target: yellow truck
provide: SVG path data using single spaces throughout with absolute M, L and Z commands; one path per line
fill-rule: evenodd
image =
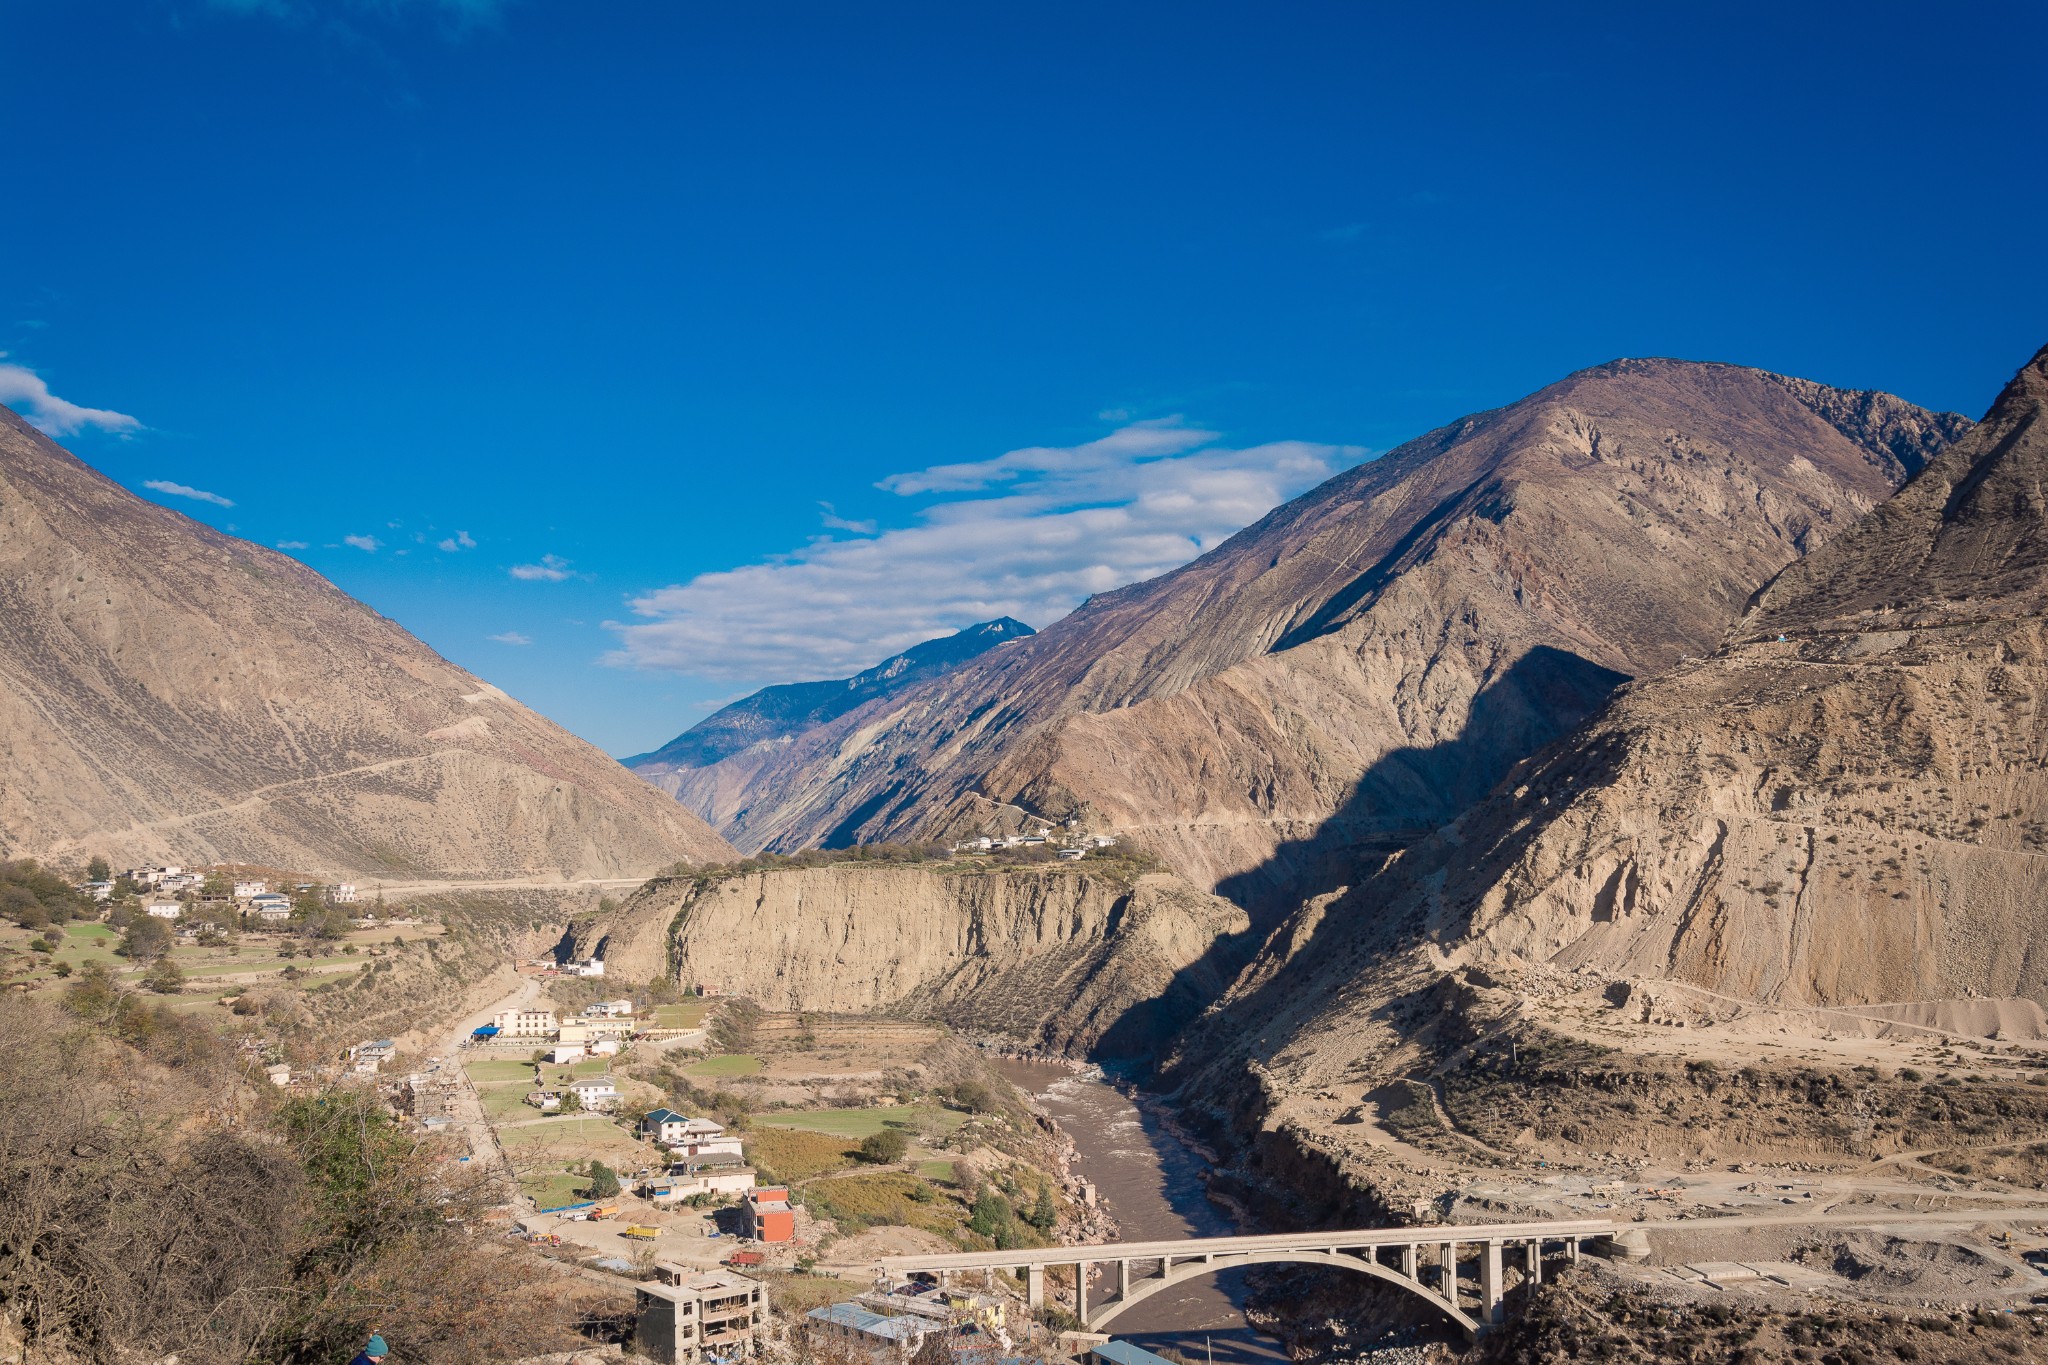
M 651 1226 L 631 1225 L 622 1229 L 621 1236 L 632 1239 L 650 1241 L 656 1240 L 659 1235 L 659 1229 Z

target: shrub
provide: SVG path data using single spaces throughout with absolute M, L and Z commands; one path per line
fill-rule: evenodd
M 886 1127 L 862 1139 L 859 1148 L 860 1156 L 865 1161 L 877 1164 L 891 1164 L 901 1161 L 907 1153 L 909 1145 L 907 1136 L 898 1128 Z

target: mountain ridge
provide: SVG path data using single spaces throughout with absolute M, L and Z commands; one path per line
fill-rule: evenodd
M 830 721 L 860 705 L 950 669 L 998 645 L 1036 633 L 1029 625 L 1006 616 L 968 626 L 950 635 L 923 641 L 847 678 L 770 685 L 718 710 L 658 749 L 621 759 L 622 764 L 655 780 L 675 768 L 704 768 L 760 742 L 789 738 L 796 733 Z
M 1463 418 L 1325 482 L 1179 570 L 1099 596 L 1029 640 L 843 717 L 770 752 L 752 751 L 680 778 L 684 797 L 744 849 L 971 834 L 1015 809 L 1136 835 L 1200 888 L 1230 885 L 1246 901 L 1277 897 L 1310 866 L 1330 875 L 1425 832 L 1480 795 L 1513 762 L 1579 724 L 1618 677 L 1642 676 L 1713 648 L 1766 579 L 1882 500 L 1970 423 L 1880 393 L 1837 389 L 1741 366 L 1632 358 L 1582 370 L 1513 404 Z
M 604 755 L 447 660 L 298 561 L 213 529 L 132 494 L 0 408 L 0 819 L 0 856 L 80 861 L 93 852 L 120 861 L 249 862 L 329 875 L 570 880 L 642 876 L 676 861 L 730 857 L 728 844 Z

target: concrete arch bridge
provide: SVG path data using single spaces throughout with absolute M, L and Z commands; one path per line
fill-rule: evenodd
M 1076 1315 L 1088 1332 L 1102 1332 L 1127 1309 L 1172 1286 L 1229 1269 L 1260 1264 L 1329 1265 L 1386 1281 L 1427 1302 L 1471 1336 L 1500 1321 L 1508 1274 L 1539 1283 L 1547 1256 L 1576 1260 L 1587 1241 L 1610 1239 L 1624 1229 L 1613 1221 L 1577 1220 L 1242 1236 L 891 1257 L 880 1261 L 882 1274 L 900 1279 L 913 1273 L 935 1274 L 943 1284 L 1000 1269 L 1025 1280 L 1028 1303 L 1035 1309 L 1045 1302 L 1047 1269 L 1070 1268 L 1076 1284 Z

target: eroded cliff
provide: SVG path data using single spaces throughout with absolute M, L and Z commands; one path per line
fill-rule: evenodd
M 833 865 L 724 875 L 657 878 L 614 912 L 578 927 L 577 951 L 602 951 L 610 975 L 640 980 L 660 975 L 784 1011 L 875 1012 L 948 1021 L 980 1034 L 1002 1035 L 1022 1046 L 1073 1055 L 1151 1056 L 1189 1018 L 1218 994 L 1243 961 L 1248 920 L 1236 906 L 1164 874 L 1131 875 L 1116 865 L 977 870 L 842 863 Z

